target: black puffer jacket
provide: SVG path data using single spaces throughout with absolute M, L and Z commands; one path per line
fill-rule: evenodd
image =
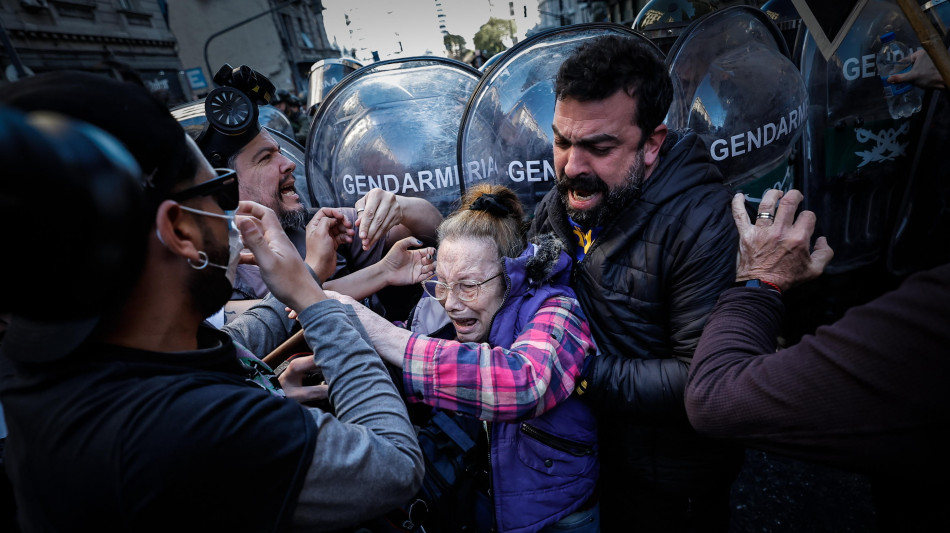
M 722 292 L 734 283 L 738 236 L 730 211 L 731 194 L 722 184 L 720 172 L 710 163 L 704 143 L 693 133 L 681 135 L 671 131 L 661 149 L 661 160 L 642 188 L 641 194 L 605 225 L 583 261 L 575 266 L 573 284 L 601 353 L 588 373 L 587 397 L 605 418 L 602 427 L 611 429 L 601 436 L 614 444 L 601 441 L 623 458 L 628 475 L 631 468 L 661 483 L 685 481 L 692 476 L 682 470 L 706 469 L 713 457 L 724 458 L 701 441 L 688 426 L 683 399 L 689 364 L 708 315 Z M 556 189 L 549 192 L 538 206 L 531 233 L 554 232 L 565 242 L 577 244 Z M 666 466 L 675 472 L 666 477 Z

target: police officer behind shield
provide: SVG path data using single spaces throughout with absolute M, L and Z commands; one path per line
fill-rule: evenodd
M 285 112 L 293 127 L 296 140 L 302 145 L 305 145 L 308 135 L 310 127 L 310 117 L 303 111 L 300 98 L 293 94 L 289 94 L 287 101 L 287 107 Z
M 602 531 L 727 531 L 730 486 L 741 465 L 742 450 L 697 436 L 687 421 L 683 398 L 689 364 L 708 314 L 720 293 L 735 281 L 736 233 L 729 208 L 730 197 L 698 136 L 669 131 L 662 122 L 672 99 L 672 85 L 661 58 L 633 38 L 606 35 L 583 43 L 559 70 L 555 85 L 554 156 L 557 184 L 538 205 L 532 227 L 533 234 L 555 231 L 563 241 L 572 243 L 575 266 L 572 283 L 590 323 L 600 355 L 590 360 L 577 389 L 600 413 Z

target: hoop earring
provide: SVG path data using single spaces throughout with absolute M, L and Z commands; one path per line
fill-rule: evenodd
M 207 254 L 202 251 L 198 251 L 199 256 L 203 261 L 200 266 L 196 266 L 189 257 L 187 260 L 189 266 L 196 270 L 200 270 L 205 268 L 209 264 L 209 260 Z

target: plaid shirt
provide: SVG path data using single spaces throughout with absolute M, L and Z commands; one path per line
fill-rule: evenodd
M 509 349 L 491 346 L 487 343 L 465 343 L 412 334 L 404 358 L 404 382 L 409 402 L 422 402 L 440 408 L 462 412 L 487 421 L 508 421 L 539 416 L 570 396 L 587 355 L 596 351 L 588 324 L 582 318 L 579 304 L 574 298 L 556 297 L 546 301 Z

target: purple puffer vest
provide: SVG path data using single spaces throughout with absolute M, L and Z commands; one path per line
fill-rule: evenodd
M 524 533 L 534 532 L 557 521 L 578 509 L 589 500 L 596 487 L 599 471 L 596 438 L 597 433 L 596 420 L 592 410 L 576 396 L 573 395 L 539 417 L 515 422 L 496 422 L 491 424 L 490 452 L 492 491 L 495 523 L 498 531 Z M 543 237 L 539 245 L 532 244 L 517 258 L 504 258 L 504 271 L 507 290 L 504 303 L 494 317 L 489 336 L 490 345 L 509 348 L 546 300 L 559 295 L 577 299 L 569 284 L 572 261 L 553 236 Z

